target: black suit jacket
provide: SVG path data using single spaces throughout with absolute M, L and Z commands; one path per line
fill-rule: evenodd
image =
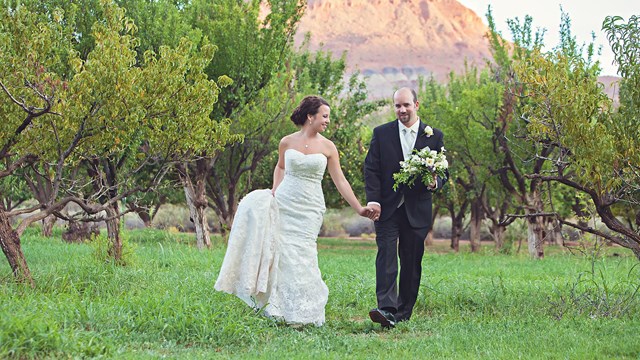
M 375 201 L 381 204 L 382 211 L 379 221 L 385 221 L 391 217 L 399 205 L 403 195 L 408 218 L 411 226 L 416 228 L 431 227 L 432 213 L 432 195 L 433 191 L 428 189 L 421 181 L 416 181 L 412 188 L 405 185 L 398 186 L 397 192 L 393 190 L 394 181 L 392 175 L 400 170 L 400 161 L 404 160 L 399 134 L 399 122 L 396 120 L 379 126 L 373 130 L 373 135 L 364 165 L 365 187 L 367 202 Z M 438 129 L 433 128 L 433 135 L 427 136 L 424 132 L 426 125 L 420 122 L 414 149 L 420 150 L 428 146 L 431 150 L 441 151 L 444 145 L 443 140 L 443 133 Z M 442 187 L 447 179 L 438 177 L 436 190 Z

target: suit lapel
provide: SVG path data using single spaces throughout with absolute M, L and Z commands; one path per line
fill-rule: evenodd
M 401 161 L 404 160 L 403 152 L 399 133 L 399 127 L 398 120 L 396 119 L 393 124 L 390 128 L 393 133 L 389 135 L 390 140 L 391 138 L 390 144 L 392 148 L 395 152 L 396 156 L 399 160 L 397 161 Z
M 424 133 L 424 130 L 426 126 L 422 121 L 419 121 L 419 127 L 418 132 L 416 135 L 416 140 L 414 145 L 414 149 L 419 149 L 417 150 L 424 148 L 426 145 L 427 139 Z
M 419 129 L 420 128 L 418 136 L 416 140 L 415 147 L 417 149 L 422 149 L 428 146 L 432 150 L 440 151 L 439 150 L 441 149 L 436 149 L 437 144 L 434 136 L 427 136 L 424 132 L 425 127 L 426 129 L 426 124 L 425 124 L 421 122 L 420 123 Z

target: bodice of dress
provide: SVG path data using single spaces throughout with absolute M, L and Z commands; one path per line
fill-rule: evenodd
M 316 238 L 320 229 L 325 208 L 324 196 L 322 190 L 321 183 L 328 159 L 321 153 L 305 154 L 294 149 L 287 149 L 285 153 L 285 175 L 275 194 L 283 221 L 281 230 L 288 235 L 282 238 L 282 243 L 307 241 L 315 245 Z
M 285 152 L 285 176 L 291 176 L 303 180 L 308 180 L 321 183 L 327 163 L 327 159 L 324 154 L 320 153 L 309 154 L 305 154 L 294 149 L 287 149 Z

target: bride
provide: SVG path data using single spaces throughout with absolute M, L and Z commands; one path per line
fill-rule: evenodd
M 231 231 L 227 249 L 214 289 L 236 295 L 253 308 L 264 309 L 265 315 L 293 324 L 309 324 L 322 325 L 325 320 L 325 307 L 328 297 L 328 289 L 323 280 L 318 265 L 316 240 L 322 224 L 325 206 L 321 183 L 326 168 L 341 195 L 358 214 L 372 219 L 376 216 L 371 208 L 360 205 L 341 169 L 338 152 L 333 142 L 321 135 L 330 122 L 330 106 L 324 99 L 318 96 L 306 96 L 291 115 L 291 120 L 301 129 L 281 139 L 279 146 L 279 158 L 273 174 L 273 190 L 254 190 L 240 202 Z

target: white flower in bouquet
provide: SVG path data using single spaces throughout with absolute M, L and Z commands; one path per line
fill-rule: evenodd
M 393 174 L 394 182 L 394 192 L 400 184 L 404 184 L 411 187 L 418 178 L 426 187 L 434 182 L 435 176 L 445 177 L 448 166 L 448 162 L 444 153 L 445 151 L 443 146 L 440 153 L 427 147 L 418 151 L 416 149 L 411 156 L 405 161 L 400 162 L 401 168 L 398 173 Z
M 444 170 L 448 169 L 448 161 L 446 159 L 442 160 L 442 161 L 435 164 L 436 169 L 440 169 Z

